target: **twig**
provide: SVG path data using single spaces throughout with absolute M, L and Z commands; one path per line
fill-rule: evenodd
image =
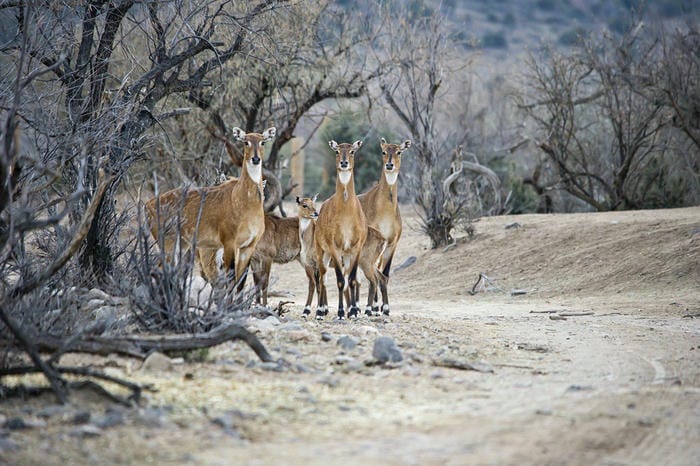
M 559 313 L 558 316 L 563 317 L 569 317 L 584 316 L 593 315 L 596 313 L 592 311 L 565 311 Z
M 528 312 L 532 314 L 552 314 L 560 312 L 561 311 L 553 310 L 532 310 Z

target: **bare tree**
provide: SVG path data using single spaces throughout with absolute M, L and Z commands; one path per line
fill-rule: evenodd
M 411 22 L 399 22 L 397 28 L 387 33 L 391 40 L 387 47 L 396 65 L 390 74 L 381 78 L 381 95 L 415 141 L 407 160 L 415 160 L 407 178 L 411 193 L 420 210 L 423 231 L 430 237 L 433 248 L 453 242 L 452 232 L 455 227 L 469 217 L 469 207 L 477 188 L 469 174 L 480 176 L 488 172 L 487 183 L 496 182 L 495 210 L 500 211 L 500 182 L 495 174 L 476 160 L 464 161 L 462 147 L 469 134 L 467 129 L 450 121 L 444 121 L 444 108 L 459 93 L 449 89 L 448 83 L 458 73 L 465 73 L 463 61 L 454 59 L 455 44 L 440 14 L 434 14 L 413 18 Z
M 528 62 L 529 73 L 526 93 L 518 103 L 536 126 L 538 147 L 546 154 L 555 170 L 557 183 L 567 192 L 597 210 L 612 210 L 644 207 L 652 184 L 663 174 L 669 159 L 673 158 L 672 136 L 668 130 L 671 122 L 664 99 L 648 98 L 649 68 L 660 59 L 657 42 L 643 32 L 645 25 L 639 22 L 636 27 L 619 38 L 605 35 L 599 40 L 589 36 L 580 48 L 568 54 L 551 51 L 544 57 L 531 56 Z

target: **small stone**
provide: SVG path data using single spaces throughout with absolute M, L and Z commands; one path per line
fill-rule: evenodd
M 94 422 L 96 426 L 102 429 L 112 428 L 113 427 L 124 424 L 124 417 L 121 411 L 113 410 L 108 410 L 105 415 L 97 418 Z
M 341 356 L 337 356 L 334 360 L 334 363 L 340 365 L 347 364 L 355 361 L 355 358 L 349 357 L 350 356 L 339 355 Z
M 20 430 L 29 429 L 29 427 L 21 417 L 14 417 L 6 420 L 3 425 L 6 429 L 13 430 Z
M 379 363 L 394 362 L 399 362 L 403 360 L 403 356 L 392 338 L 388 337 L 378 337 L 375 341 L 373 351 L 373 356 Z
M 105 306 L 105 301 L 101 299 L 90 299 L 85 306 L 85 308 L 89 311 L 94 311 L 99 308 Z
M 141 425 L 148 427 L 155 428 L 159 428 L 164 426 L 166 422 L 167 418 L 165 413 L 162 409 L 156 408 L 146 408 L 139 411 L 137 419 Z
M 172 369 L 172 363 L 171 359 L 159 352 L 153 352 L 146 358 L 141 367 L 141 370 L 150 371 L 168 371 Z
M 91 413 L 88 411 L 80 411 L 74 415 L 71 420 L 71 423 L 76 424 L 85 424 L 89 422 L 91 418 Z
M 267 371 L 282 372 L 284 371 L 284 367 L 276 362 L 261 362 L 263 363 L 259 363 L 256 367 L 258 367 L 262 369 Z
M 74 409 L 69 405 L 50 405 L 42 408 L 36 413 L 37 416 L 43 418 L 50 418 L 59 415 L 63 416 Z
M 344 335 L 338 339 L 337 344 L 341 346 L 344 350 L 348 351 L 354 349 L 358 344 L 358 340 L 350 336 Z
M 332 340 L 332 338 L 331 333 L 323 331 L 325 332 L 321 332 L 321 338 L 323 342 L 328 342 Z
M 88 424 L 77 427 L 70 431 L 70 435 L 75 437 L 84 438 L 94 437 L 98 437 L 102 435 L 102 431 L 98 426 Z
M 380 333 L 379 332 L 375 327 L 367 325 L 363 325 L 365 326 L 359 326 L 357 329 L 358 334 L 361 336 L 366 336 L 377 335 Z
M 92 288 L 94 289 L 89 290 L 86 296 L 89 300 L 96 299 L 98 299 L 103 301 L 107 301 L 111 299 L 111 296 L 107 293 L 97 288 Z
M 0 437 L 0 454 L 4 452 L 14 451 L 18 449 L 20 447 L 19 446 L 16 442 L 9 438 L 4 437 Z

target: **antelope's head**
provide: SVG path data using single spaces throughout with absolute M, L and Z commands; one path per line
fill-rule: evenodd
M 382 150 L 383 164 L 383 173 L 386 178 L 387 183 L 390 185 L 394 185 L 397 179 L 401 163 L 401 156 L 403 152 L 411 146 L 411 141 L 407 140 L 400 144 L 390 144 L 382 137 L 380 145 Z
M 344 143 L 338 144 L 336 141 L 332 140 L 328 142 L 330 147 L 336 153 L 336 163 L 337 173 L 340 181 L 343 185 L 347 185 L 351 178 L 354 167 L 354 156 L 356 152 L 362 145 L 362 141 L 358 140 L 352 144 Z
M 303 197 L 296 197 L 296 201 L 298 208 L 298 215 L 300 219 L 305 219 L 314 220 L 318 217 L 318 213 L 315 207 L 315 203 L 317 198 L 317 194 L 313 198 Z
M 264 153 L 263 147 L 265 143 L 275 137 L 276 131 L 275 127 L 269 128 L 262 133 L 246 133 L 238 127 L 232 129 L 232 135 L 234 139 L 244 142 L 244 157 L 243 164 L 252 180 L 259 184 L 262 176 L 262 164 Z

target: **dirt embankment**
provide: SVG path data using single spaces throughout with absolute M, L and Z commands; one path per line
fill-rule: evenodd
M 206 361 L 143 369 L 140 362 L 120 358 L 96 359 L 91 362 L 116 374 L 156 386 L 143 408 L 122 411 L 81 394 L 63 414 L 41 415 L 48 399 L 4 402 L 0 407 L 6 419 L 40 420 L 38 428 L 3 431 L 0 461 L 10 464 L 165 463 L 188 464 L 609 464 L 697 464 L 700 448 L 700 208 L 597 214 L 511 216 L 483 219 L 476 224 L 476 236 L 444 251 L 427 250 L 427 240 L 415 231 L 415 217 L 405 208 L 406 227 L 394 265 L 415 255 L 415 264 L 394 273 L 391 279 L 392 316 L 350 322 L 301 320 L 300 316 L 306 291 L 303 271 L 296 263 L 273 268 L 273 291 L 296 303 L 285 319 L 250 322 L 270 350 L 285 364 L 258 364 L 249 348 L 234 342 L 211 350 Z M 382 366 L 371 363 L 374 342 L 381 335 L 393 338 L 402 354 L 402 362 Z M 490 279 L 474 296 L 468 293 L 481 272 Z M 93 435 L 84 435 L 75 429 L 81 425 L 98 426 Z M 335 302 L 335 290 L 329 275 L 330 303 Z M 116 411 L 121 422 L 103 422 Z M 525 290 L 525 295 L 511 296 L 512 289 Z

